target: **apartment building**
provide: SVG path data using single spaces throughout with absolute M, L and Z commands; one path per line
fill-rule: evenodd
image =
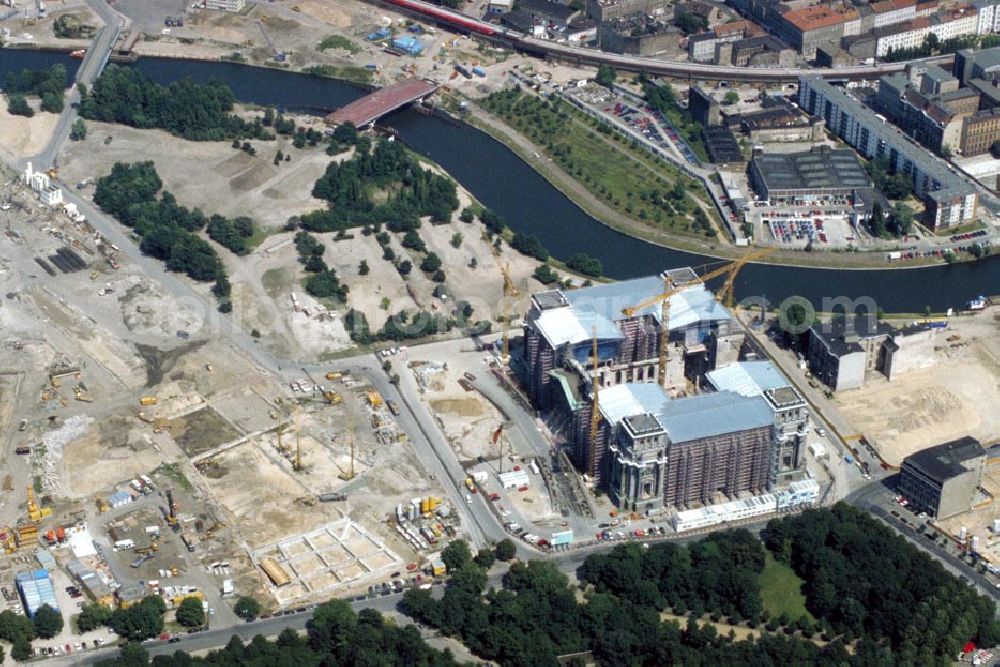
M 829 42 L 838 42 L 847 34 L 857 34 L 860 29 L 860 16 L 857 10 L 847 5 L 832 6 L 820 4 L 792 10 L 781 14 L 773 25 L 779 37 L 808 58 L 814 57 L 817 45 Z M 846 31 L 844 26 L 850 26 Z
M 913 143 L 900 131 L 840 89 L 818 77 L 800 77 L 798 103 L 805 112 L 822 117 L 830 130 L 867 159 L 886 158 L 892 170 L 909 175 L 913 179 L 915 192 L 925 203 L 927 208 L 925 223 L 933 229 L 942 229 L 972 221 L 977 216 L 978 194 L 975 188 L 919 146 Z

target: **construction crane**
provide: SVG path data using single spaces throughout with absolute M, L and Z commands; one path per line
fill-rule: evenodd
M 520 295 L 510 276 L 509 263 L 506 263 L 501 269 L 504 281 L 503 286 L 503 306 L 504 310 L 503 333 L 503 352 L 501 360 L 505 366 L 509 361 L 509 335 L 508 331 L 509 321 L 510 298 L 516 297 Z
M 595 451 L 596 447 L 597 434 L 600 422 L 599 402 L 598 353 L 598 340 L 596 330 L 596 326 L 592 327 L 593 343 L 593 350 L 592 348 L 593 360 L 592 395 L 592 408 L 590 428 L 589 441 L 591 451 Z
M 728 291 L 732 293 L 732 284 L 735 280 L 735 276 L 745 264 L 770 253 L 774 249 L 764 248 L 747 254 L 734 262 L 728 263 L 701 276 L 696 276 L 697 281 L 675 286 L 667 272 L 663 273 L 664 291 L 660 294 L 651 297 L 634 306 L 622 309 L 622 313 L 628 317 L 633 317 L 642 310 L 661 303 L 661 324 L 659 334 L 658 353 L 658 378 L 662 387 L 666 388 L 666 369 L 669 358 L 668 346 L 669 328 L 669 307 L 671 297 L 696 284 L 700 284 L 723 275 L 730 274 L 727 279 Z
M 355 457 L 354 420 L 348 418 L 348 435 L 350 443 L 350 467 L 348 471 L 343 471 L 337 476 L 344 481 L 350 481 L 355 478 L 356 474 L 354 465 Z
M 750 262 L 759 259 L 773 252 L 776 248 L 763 248 L 743 256 L 729 265 L 729 271 L 722 288 L 718 292 L 716 296 L 717 300 L 724 306 L 730 310 L 734 309 L 735 291 L 734 289 L 736 277 L 745 265 Z
M 293 470 L 297 472 L 302 471 L 301 454 L 299 418 L 298 420 L 299 411 L 297 406 L 294 413 L 294 423 L 296 439 L 295 459 L 293 465 Z

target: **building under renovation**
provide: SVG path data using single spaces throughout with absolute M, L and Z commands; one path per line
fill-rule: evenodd
M 667 387 L 684 387 L 689 380 L 697 382 L 704 372 L 737 361 L 745 337 L 728 310 L 719 304 L 690 268 L 670 270 L 662 276 L 653 276 L 576 290 L 552 290 L 535 294 L 525 320 L 524 330 L 525 386 L 530 398 L 541 408 L 564 403 L 573 412 L 572 405 L 581 391 L 588 393 L 579 383 L 589 384 L 595 377 L 600 388 L 631 382 L 657 382 Z M 670 298 L 668 313 L 668 358 L 665 378 L 661 382 L 658 365 L 662 308 L 660 303 L 652 303 L 627 316 L 622 310 L 645 304 L 665 290 L 665 282 L 680 291 Z M 596 365 L 592 355 L 595 340 L 597 347 Z

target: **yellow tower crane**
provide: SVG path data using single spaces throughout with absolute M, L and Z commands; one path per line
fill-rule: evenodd
M 503 288 L 503 314 L 504 318 L 503 325 L 503 348 L 502 363 L 506 365 L 509 361 L 509 335 L 508 331 L 509 319 L 510 299 L 519 296 L 519 292 L 510 277 L 509 262 L 500 268 L 504 279 Z
M 696 276 L 697 280 L 681 285 L 675 285 L 666 271 L 663 275 L 664 285 L 664 291 L 660 294 L 651 297 L 634 306 L 622 309 L 622 313 L 628 317 L 633 317 L 641 311 L 659 303 L 661 307 L 661 324 L 659 332 L 658 355 L 658 378 L 662 387 L 666 388 L 666 369 L 669 356 L 668 348 L 669 328 L 669 311 L 670 299 L 678 293 L 696 284 L 700 284 L 723 275 L 729 274 L 724 289 L 731 293 L 736 274 L 747 263 L 770 253 L 774 249 L 764 248 L 747 254 L 735 261 L 713 270 L 701 276 Z
M 592 409 L 589 438 L 590 450 L 594 451 L 596 447 L 597 434 L 600 422 L 599 401 L 599 384 L 598 371 L 599 367 L 598 346 L 598 342 L 596 330 L 596 326 L 592 327 L 593 343 L 593 349 L 592 347 L 593 361 L 592 396 Z
M 747 254 L 733 262 L 729 267 L 729 271 L 722 288 L 717 293 L 716 298 L 722 305 L 731 310 L 735 307 L 735 302 L 734 290 L 736 277 L 745 265 L 750 262 L 760 259 L 774 251 L 776 248 L 763 248 Z

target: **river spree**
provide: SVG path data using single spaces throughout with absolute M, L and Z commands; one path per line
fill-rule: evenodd
M 440 164 L 482 203 L 498 212 L 513 229 L 533 234 L 559 259 L 583 251 L 600 259 L 609 278 L 623 279 L 656 273 L 675 266 L 714 263 L 716 259 L 659 247 L 613 230 L 592 218 L 508 149 L 474 127 L 406 109 L 387 120 L 409 146 Z M 984 261 L 915 269 L 842 270 L 762 265 L 749 265 L 742 270 L 736 288 L 737 298 L 763 297 L 774 304 L 792 296 L 802 296 L 821 309 L 825 300 L 841 297 L 852 299 L 867 297 L 887 312 L 921 312 L 928 306 L 937 311 L 959 306 L 980 294 L 1000 294 L 1000 255 Z M 281 109 L 326 113 L 364 94 L 363 90 L 341 82 L 268 68 L 256 68 L 228 63 L 145 58 L 132 65 L 161 84 L 187 77 L 200 82 L 216 80 L 228 85 L 240 101 L 272 105 Z M 7 70 L 64 63 L 71 75 L 80 63 L 62 54 L 0 49 L 0 78 Z

